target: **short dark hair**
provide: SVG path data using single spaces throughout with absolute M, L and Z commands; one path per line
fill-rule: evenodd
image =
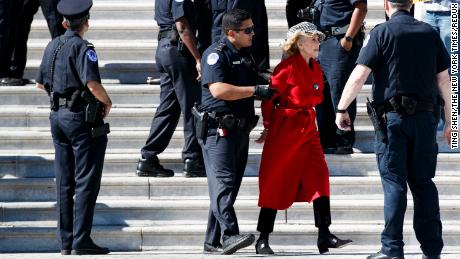
M 234 9 L 229 11 L 225 14 L 224 15 L 222 19 L 222 28 L 225 34 L 227 34 L 229 30 L 233 30 L 238 29 L 240 28 L 243 22 L 251 18 L 251 15 L 246 10 L 238 9 Z
M 388 2 L 391 7 L 398 10 L 407 10 L 411 9 L 412 5 L 412 0 L 408 0 L 408 1 L 402 3 L 398 2 L 399 3 L 392 2 Z
M 64 21 L 71 30 L 79 32 L 83 30 L 85 24 L 89 19 L 89 14 L 81 18 L 72 19 L 66 18 L 64 18 Z

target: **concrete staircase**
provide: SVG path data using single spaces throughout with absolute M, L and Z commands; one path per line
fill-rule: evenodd
M 176 171 L 176 177 L 164 179 L 136 177 L 134 173 L 140 149 L 146 140 L 150 123 L 159 101 L 159 86 L 144 84 L 147 76 L 156 76 L 154 58 L 157 28 L 153 19 L 154 1 L 126 0 L 96 0 L 91 15 L 91 28 L 86 37 L 95 44 L 99 56 L 103 82 L 114 102 L 114 107 L 108 120 L 112 127 L 103 175 L 102 186 L 96 209 L 93 235 L 97 242 L 119 251 L 139 251 L 152 250 L 173 251 L 200 251 L 203 241 L 209 204 L 206 179 L 188 179 L 183 177 L 180 151 L 183 144 L 182 127 L 177 128 L 169 147 L 160 157 L 163 165 Z M 45 94 L 30 85 L 23 87 L 0 87 L 0 252 L 22 252 L 57 251 L 55 204 L 56 197 L 53 167 L 54 154 L 49 128 L 49 110 Z M 356 244 L 340 251 L 379 250 L 379 234 L 383 227 L 383 197 L 373 150 L 373 130 L 365 112 L 364 100 L 370 93 L 370 86 L 366 86 L 358 100 L 357 139 L 355 154 L 343 156 L 327 155 L 331 178 L 333 224 L 331 228 L 337 235 L 353 239 Z M 436 181 L 440 193 L 446 251 L 460 251 L 460 229 L 458 213 L 460 206 L 460 178 L 458 174 L 460 154 L 449 149 L 439 135 L 440 151 Z M 315 251 L 316 230 L 314 226 L 311 205 L 295 204 L 291 209 L 279 212 L 272 241 L 274 249 L 278 251 Z M 255 232 L 259 209 L 257 205 L 258 190 L 257 177 L 262 146 L 251 141 L 249 160 L 236 208 L 242 232 Z M 279 62 L 280 52 L 278 45 L 284 37 L 287 27 L 284 15 L 285 0 L 267 0 L 270 30 L 271 62 L 272 67 Z M 40 12 L 33 23 L 29 44 L 29 60 L 25 76 L 33 78 L 38 68 L 43 50 L 50 37 L 44 20 Z M 366 30 L 385 19 L 381 1 L 370 0 Z M 409 251 L 419 252 L 418 245 L 411 227 L 413 204 L 409 202 L 404 236 Z M 260 123 L 251 135 L 252 140 L 256 139 L 263 127 Z

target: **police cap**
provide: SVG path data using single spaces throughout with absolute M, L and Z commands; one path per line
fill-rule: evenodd
M 58 12 L 68 19 L 78 19 L 84 17 L 89 14 L 89 11 L 93 4 L 92 0 L 61 0 L 58 4 L 57 8 Z

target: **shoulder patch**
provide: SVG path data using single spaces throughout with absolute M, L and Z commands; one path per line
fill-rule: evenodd
M 96 53 L 93 49 L 89 49 L 86 53 L 87 56 L 89 60 L 93 62 L 97 62 L 98 60 L 98 58 Z
M 210 53 L 207 57 L 207 64 L 213 66 L 211 65 L 215 65 L 218 61 L 219 59 L 219 55 L 216 53 Z

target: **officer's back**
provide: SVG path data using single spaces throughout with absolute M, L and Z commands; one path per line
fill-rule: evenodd
M 441 42 L 435 39 L 439 37 L 429 24 L 418 21 L 404 11 L 400 11 L 393 14 L 392 19 L 376 27 L 372 32 L 370 37 L 377 37 L 379 41 L 381 60 L 386 60 L 375 64 L 374 71 L 376 90 L 385 91 L 385 93 L 377 92 L 375 96 L 390 97 L 400 94 L 410 94 L 415 95 L 420 99 L 426 101 L 436 102 L 435 98 L 437 90 L 435 86 L 437 70 L 436 61 L 441 55 L 442 46 L 437 46 Z M 373 39 L 371 39 L 368 48 L 373 48 Z M 384 101 L 377 99 L 377 102 Z

